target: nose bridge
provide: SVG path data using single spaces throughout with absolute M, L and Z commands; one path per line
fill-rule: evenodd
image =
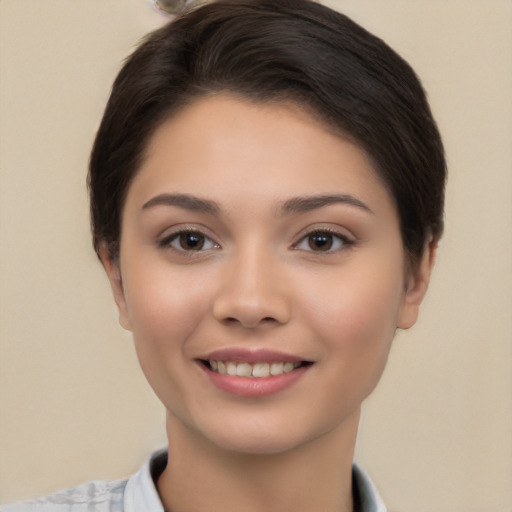
M 254 328 L 262 324 L 273 323 L 280 324 L 288 322 L 291 312 L 291 306 L 284 282 L 285 278 L 281 269 L 279 257 L 264 244 L 255 239 L 236 250 L 228 259 L 224 278 L 214 305 L 214 314 L 218 320 L 238 323 L 248 328 Z

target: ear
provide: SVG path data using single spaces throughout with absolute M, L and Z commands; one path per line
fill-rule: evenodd
M 115 302 L 117 306 L 119 314 L 119 322 L 122 327 L 127 330 L 131 330 L 131 325 L 130 318 L 125 297 L 119 263 L 118 261 L 114 261 L 110 255 L 106 245 L 102 245 L 100 249 L 100 257 L 109 280 L 112 290 Z
M 427 291 L 431 274 L 435 261 L 438 244 L 438 240 L 430 239 L 425 248 L 417 271 L 413 273 L 411 271 L 406 284 L 407 286 L 397 321 L 397 327 L 403 329 L 407 329 L 413 326 L 417 320 L 420 306 Z

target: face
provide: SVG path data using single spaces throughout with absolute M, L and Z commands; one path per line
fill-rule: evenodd
M 288 450 L 338 430 L 358 416 L 360 404 L 374 388 L 384 368 L 396 327 L 409 328 L 415 321 L 418 307 L 426 287 L 426 271 L 413 278 L 404 277 L 404 254 L 396 208 L 361 149 L 330 132 L 302 110 L 290 105 L 254 104 L 228 95 L 201 99 L 161 126 L 153 137 L 145 159 L 128 192 L 123 212 L 119 266 L 104 258 L 120 313 L 121 325 L 132 331 L 139 360 L 148 380 L 176 425 L 225 449 L 258 453 L 272 453 Z

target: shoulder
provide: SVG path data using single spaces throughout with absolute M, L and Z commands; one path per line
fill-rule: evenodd
M 167 462 L 167 451 L 163 449 L 153 453 L 140 470 L 126 479 L 110 481 L 92 481 L 73 488 L 65 489 L 44 497 L 3 506 L 0 506 L 0 512 L 140 512 L 164 512 L 155 483 Z
M 0 506 L 0 512 L 119 512 L 123 512 L 123 499 L 125 490 L 128 480 L 105 481 L 92 481 L 73 488 L 65 489 L 41 498 L 25 501 L 3 506 Z

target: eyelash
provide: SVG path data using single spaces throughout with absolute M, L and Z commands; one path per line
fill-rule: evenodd
M 217 249 L 221 247 L 209 237 L 201 231 L 196 229 L 182 229 L 172 233 L 159 240 L 158 245 L 161 248 L 170 248 L 183 253 L 199 253 L 206 250 Z M 184 241 L 181 237 L 186 235 L 191 236 L 191 235 L 202 241 L 202 245 L 198 249 L 192 248 L 184 248 L 180 242 Z M 180 244 L 180 248 L 173 245 L 174 241 Z M 205 250 L 204 244 L 210 245 Z
M 330 254 L 350 247 L 354 245 L 355 241 L 343 234 L 331 229 L 321 228 L 323 229 L 315 229 L 305 234 L 297 243 L 293 244 L 293 249 L 309 252 L 324 254 Z M 209 250 L 221 248 L 219 244 L 215 242 L 208 236 L 198 229 L 182 229 L 166 236 L 158 242 L 159 247 L 164 248 L 170 248 L 183 253 L 198 253 Z M 192 247 L 187 248 L 183 247 L 182 242 L 185 242 L 184 236 L 195 237 L 196 242 L 201 246 L 197 249 Z M 322 242 L 326 244 L 326 248 L 318 247 L 316 251 L 311 245 L 312 237 L 324 238 Z M 300 247 L 305 243 L 308 247 Z M 179 247 L 172 244 L 178 243 Z
M 354 245 L 355 241 L 344 234 L 334 230 L 325 228 L 318 228 L 320 229 L 315 229 L 305 234 L 294 246 L 294 249 L 323 254 L 330 254 L 350 247 Z M 325 249 L 314 250 L 311 246 L 312 236 L 322 237 L 327 240 L 328 247 Z M 302 244 L 307 244 L 307 248 L 301 247 Z

